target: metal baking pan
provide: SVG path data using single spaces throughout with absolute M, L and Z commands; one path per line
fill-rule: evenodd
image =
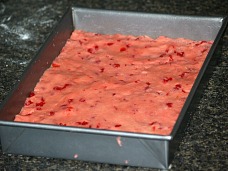
M 30 64 L 24 73 L 21 79 L 6 99 L 1 105 L 0 112 L 0 127 L 1 143 L 3 152 L 33 156 L 40 156 L 88 161 L 114 164 L 134 166 L 150 167 L 163 169 L 167 169 L 171 162 L 188 122 L 190 115 L 190 111 L 194 109 L 194 103 L 200 94 L 202 87 L 206 82 L 213 68 L 212 66 L 219 62 L 219 57 L 221 50 L 221 43 L 223 34 L 227 26 L 227 18 L 223 17 L 209 17 L 183 16 L 159 14 L 141 13 L 88 9 L 74 7 L 68 10 Z M 51 125 L 28 123 L 13 122 L 15 115 L 20 111 L 29 92 L 31 92 L 42 75 L 59 53 L 74 29 L 78 29 L 105 34 L 112 34 L 116 33 L 136 35 L 147 35 L 155 38 L 161 35 L 168 36 L 174 38 L 180 37 L 198 40 L 215 40 L 193 86 L 191 91 L 184 105 L 177 121 L 170 135 L 167 136 L 113 131 Z

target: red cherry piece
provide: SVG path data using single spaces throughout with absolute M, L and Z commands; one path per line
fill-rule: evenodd
M 95 63 L 99 64 L 101 61 L 102 60 L 96 60 Z
M 100 46 L 96 45 L 94 46 L 95 50 L 98 50 L 100 48 L 98 47 Z
M 182 92 L 185 93 L 186 93 L 186 91 L 182 89 Z
M 33 114 L 30 113 L 26 113 L 28 114 L 23 114 L 23 116 L 31 116 Z
M 52 67 L 60 67 L 60 65 L 55 63 L 52 63 Z
M 85 98 L 80 98 L 79 101 L 81 102 L 85 102 L 86 101 Z
M 119 109 L 115 106 L 113 106 L 115 110 L 117 110 Z
M 36 106 L 38 106 L 42 107 L 45 103 L 45 101 L 43 97 L 42 97 L 40 102 L 36 103 Z
M 166 54 L 162 54 L 158 57 L 164 57 L 165 55 Z
M 32 90 L 29 94 L 29 97 L 31 97 L 35 96 L 35 94 Z
M 173 103 L 166 103 L 167 106 L 171 108 L 173 105 Z
M 69 103 L 73 102 L 73 99 L 68 99 L 68 103 Z
M 49 112 L 49 116 L 53 116 L 55 113 L 56 112 L 53 111 Z
M 159 123 L 155 121 L 148 124 L 151 126 Z
M 66 124 L 64 123 L 59 123 L 60 126 L 66 126 Z
M 166 82 L 172 81 L 172 77 L 166 77 L 163 79 L 163 83 L 168 83 Z
M 120 52 L 126 51 L 126 49 L 127 48 L 124 47 L 120 48 Z
M 73 107 L 69 106 L 68 108 L 67 106 L 67 111 L 72 111 Z
M 100 128 L 100 123 L 98 123 L 96 127 L 96 128 Z
M 29 106 L 30 105 L 34 103 L 30 100 L 28 100 L 25 104 L 25 106 Z
M 179 90 L 181 88 L 181 84 L 176 84 L 174 88 L 175 90 Z
M 203 53 L 207 51 L 206 47 L 205 49 L 204 49 L 200 52 Z
M 116 68 L 120 67 L 120 64 L 114 64 L 112 65 Z
M 202 44 L 208 42 L 206 41 L 200 41 L 200 42 L 195 44 L 195 46 L 198 46 Z
M 76 122 L 77 124 L 82 125 L 87 125 L 89 123 L 87 121 L 83 121 L 81 122 Z
M 184 56 L 184 52 L 177 52 L 177 54 L 176 52 L 177 56 L 183 57 Z
M 174 61 L 173 57 L 171 56 L 173 55 L 169 55 L 169 60 L 170 62 Z
M 115 43 L 110 43 L 112 42 L 106 44 L 109 46 L 110 46 L 114 44 Z
M 116 124 L 115 127 L 121 127 L 123 125 L 119 124 Z
M 79 42 L 81 46 L 83 43 L 80 39 Z
M 62 90 L 71 85 L 69 84 L 65 84 L 63 87 L 57 86 L 54 87 L 53 90 Z
M 85 121 L 84 122 L 83 120 L 82 125 L 87 125 L 89 123 Z
M 93 49 L 91 48 L 90 48 L 86 50 L 88 51 L 86 52 L 93 53 Z
M 182 77 L 180 78 L 182 78 L 188 73 L 190 72 L 184 72 L 178 76 Z
M 100 71 L 102 73 L 103 73 L 105 68 L 101 68 Z

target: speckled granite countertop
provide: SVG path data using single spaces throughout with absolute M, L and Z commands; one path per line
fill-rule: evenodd
M 0 102 L 4 99 L 23 72 L 25 68 L 49 34 L 54 26 L 69 6 L 74 5 L 82 7 L 89 7 L 105 9 L 111 9 L 141 11 L 160 13 L 180 14 L 189 15 L 204 15 L 211 16 L 228 15 L 227 7 L 228 1 L 216 0 L 202 1 L 198 0 L 192 1 L 173 1 L 147 0 L 135 1 L 131 0 L 125 1 L 120 0 L 116 1 L 100 0 L 79 0 L 75 2 L 68 0 L 57 1 L 49 0 L 19 0 L 15 1 L 11 0 L 0 0 Z M 171 170 L 225 170 L 228 168 L 227 143 L 228 136 L 226 127 L 228 111 L 228 90 L 228 32 L 226 32 L 224 39 L 223 52 L 221 58 L 221 62 L 216 66 L 213 74 L 209 81 L 208 85 L 205 85 L 205 90 L 181 143 L 180 148 L 176 153 L 173 161 Z M 67 160 L 37 157 L 29 157 L 25 156 L 4 154 L 0 150 L 0 170 L 95 170 L 155 170 L 157 169 L 140 168 L 103 164 L 93 163 L 71 160 Z

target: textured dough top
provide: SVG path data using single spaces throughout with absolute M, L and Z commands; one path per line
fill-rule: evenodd
M 53 62 L 50 68 L 46 70 L 33 92 L 30 93 L 20 113 L 16 116 L 15 121 L 51 124 L 56 124 L 64 126 L 72 126 L 101 129 L 153 134 L 166 135 L 170 134 L 200 69 L 211 46 L 212 41 L 194 41 L 181 38 L 173 39 L 162 36 L 155 39 L 145 36 L 129 36 L 117 34 L 113 35 L 105 35 L 75 30 L 59 55 Z

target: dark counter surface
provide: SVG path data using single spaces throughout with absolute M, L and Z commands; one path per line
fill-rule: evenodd
M 26 67 L 52 30 L 53 27 L 58 21 L 69 6 L 76 5 L 82 7 L 123 10 L 141 11 L 157 13 L 192 15 L 220 16 L 228 15 L 228 1 L 217 0 L 201 1 L 186 1 L 144 0 L 138 1 L 130 0 L 126 1 L 118 0 L 114 1 L 104 0 L 80 0 L 76 1 L 64 0 L 60 1 L 48 0 L 19 0 L 15 1 L 11 0 L 0 0 L 0 102 L 2 102 L 22 74 Z M 178 150 L 176 151 L 174 160 L 172 162 L 171 170 L 226 170 L 228 166 L 227 144 L 228 134 L 227 128 L 228 102 L 228 32 L 227 30 L 224 39 L 223 50 L 220 63 L 216 66 L 214 71 L 207 85 L 205 85 L 203 95 L 198 104 Z M 155 169 L 141 168 L 113 165 L 84 162 L 82 161 L 57 159 L 6 154 L 0 151 L 0 170 L 95 170 L 139 170 L 157 170 Z

